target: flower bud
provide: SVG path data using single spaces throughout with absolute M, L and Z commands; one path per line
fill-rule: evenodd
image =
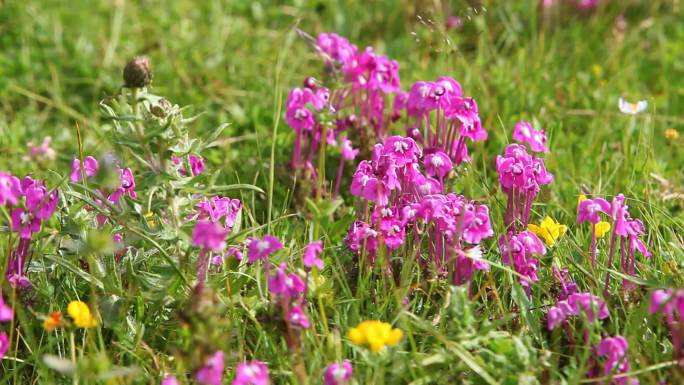
M 145 56 L 138 56 L 129 61 L 125 67 L 123 73 L 125 87 L 132 88 L 141 88 L 146 86 L 151 82 L 152 76 L 152 71 L 149 58 Z
M 172 107 L 171 103 L 166 99 L 165 98 L 161 98 L 157 101 L 158 102 L 150 107 L 150 111 L 151 113 L 159 118 L 163 118 L 171 111 Z

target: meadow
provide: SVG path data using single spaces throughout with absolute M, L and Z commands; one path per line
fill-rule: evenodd
M 0 384 L 160 384 L 164 385 L 369 384 L 684 384 L 684 186 L 682 146 L 684 125 L 684 5 L 680 0 L 380 1 L 99 1 L 13 0 L 0 2 L 0 277 Z

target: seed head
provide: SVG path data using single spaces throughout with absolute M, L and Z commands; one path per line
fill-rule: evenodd
M 138 56 L 129 61 L 125 67 L 123 73 L 125 87 L 132 88 L 141 88 L 146 86 L 152 81 L 152 71 L 149 58 L 145 56 Z

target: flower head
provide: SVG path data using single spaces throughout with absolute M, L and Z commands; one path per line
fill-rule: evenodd
M 14 316 L 14 310 L 4 302 L 4 300 L 2 294 L 0 294 L 0 322 L 7 322 L 12 320 Z
M 221 251 L 225 246 L 224 240 L 228 233 L 228 231 L 217 223 L 216 222 L 200 221 L 194 227 L 192 235 L 192 244 L 195 246 L 215 251 Z
M 270 255 L 279 250 L 283 248 L 282 243 L 275 237 L 271 235 L 265 235 L 262 239 L 254 238 L 249 238 L 248 255 L 248 262 L 253 263 L 259 260 L 267 260 Z
M 195 376 L 198 383 L 204 385 L 222 385 L 222 378 L 224 370 L 224 353 L 221 351 L 217 351 L 207 359 L 204 366 L 198 370 Z
M 361 346 L 366 345 L 374 352 L 378 352 L 386 346 L 391 346 L 395 345 L 401 340 L 403 333 L 400 329 L 394 328 L 388 323 L 376 320 L 368 320 L 362 322 L 357 326 L 349 330 L 348 337 L 353 344 Z
M 51 332 L 55 329 L 61 326 L 61 312 L 53 312 L 50 316 L 45 319 L 43 323 L 43 327 L 47 332 Z
M 67 312 L 73 320 L 75 325 L 80 328 L 91 328 L 97 326 L 97 321 L 93 316 L 87 304 L 81 301 L 71 301 L 68 305 Z
M 295 327 L 303 328 L 305 329 L 310 327 L 310 322 L 308 318 L 304 312 L 299 305 L 297 305 L 292 307 L 287 315 L 288 320 L 290 324 Z
M 352 378 L 353 370 L 350 360 L 345 360 L 340 363 L 335 363 L 331 364 L 325 369 L 323 379 L 324 377 L 324 385 L 347 385 Z
M 240 363 L 236 369 L 236 376 L 231 385 L 269 385 L 270 383 L 268 368 L 262 361 L 255 361 Z
M 610 231 L 611 227 L 610 223 L 605 221 L 601 221 L 597 223 L 596 222 L 594 229 L 595 234 L 597 238 L 601 238 L 603 237 Z
M 168 376 L 165 376 L 160 385 L 180 385 L 180 384 L 176 377 L 171 375 L 166 375 Z
M 17 204 L 18 200 L 21 195 L 21 189 L 20 182 L 18 178 L 10 174 L 4 172 L 0 172 L 0 205 L 4 205 L 8 202 L 12 204 Z
M 560 238 L 566 232 L 567 228 L 566 226 L 560 224 L 550 217 L 548 216 L 538 225 L 528 224 L 528 229 L 541 238 L 545 241 L 546 245 L 550 247 L 554 245 L 558 238 Z
M 627 340 L 622 336 L 619 335 L 614 337 L 609 337 L 603 338 L 596 348 L 596 354 L 606 358 L 603 368 L 603 375 L 610 376 L 614 374 L 622 374 L 630 371 L 630 367 L 627 355 L 627 351 L 629 346 Z M 611 384 L 622 385 L 639 385 L 639 380 L 627 376 L 622 376 L 613 380 Z
M 22 158 L 27 161 L 51 161 L 55 159 L 57 155 L 55 151 L 51 146 L 52 139 L 50 136 L 46 136 L 40 146 L 37 146 L 32 142 L 27 143 L 28 154 Z
M 442 178 L 446 175 L 453 169 L 453 165 L 451 159 L 443 151 L 437 151 L 426 155 L 423 162 L 425 166 L 425 170 L 428 175 L 437 177 Z
M 4 332 L 0 332 L 0 360 L 2 360 L 5 356 L 10 347 L 8 335 Z
M 353 149 L 352 144 L 352 143 L 349 139 L 345 138 L 342 140 L 341 149 L 341 154 L 343 159 L 345 160 L 349 160 L 350 161 L 355 159 L 355 158 L 358 154 L 360 150 L 358 149 Z
M 592 199 L 587 199 L 583 200 L 579 203 L 577 223 L 581 223 L 587 221 L 593 224 L 598 224 L 601 220 L 599 213 L 611 214 L 611 204 L 602 198 L 594 198 Z
M 321 240 L 309 243 L 305 248 L 303 258 L 303 263 L 305 267 L 309 269 L 316 265 L 319 270 L 324 268 L 324 264 L 323 260 L 319 258 L 322 252 L 323 248 L 322 249 L 323 244 Z
M 287 264 L 283 262 L 280 265 L 275 274 L 269 278 L 268 286 L 270 291 L 273 295 L 280 296 L 286 298 L 298 298 L 305 290 L 306 286 L 301 278 L 297 274 L 291 273 L 287 273 Z
M 525 121 L 521 121 L 515 124 L 513 135 L 512 134 L 513 139 L 520 143 L 525 143 L 529 144 L 530 148 L 533 152 L 549 152 L 549 151 L 546 145 L 547 140 L 546 135 L 544 130 L 535 130 L 531 124 L 531 123 Z
M 673 141 L 679 139 L 680 134 L 679 133 L 676 129 L 672 128 L 669 128 L 665 130 L 664 133 L 665 138 L 671 141 Z
M 97 160 L 93 156 L 88 156 L 83 160 L 84 169 L 82 172 L 81 168 L 81 164 L 80 159 L 77 158 L 72 161 L 72 171 L 70 175 L 70 180 L 74 183 L 79 182 L 82 178 L 83 171 L 87 177 L 92 177 L 96 175 L 99 169 L 99 165 Z
M 548 329 L 552 330 L 566 321 L 567 317 L 585 315 L 590 323 L 597 319 L 604 319 L 608 317 L 609 313 L 605 302 L 599 297 L 587 292 L 583 293 L 573 293 L 564 300 L 558 301 L 556 305 L 550 308 L 548 312 Z

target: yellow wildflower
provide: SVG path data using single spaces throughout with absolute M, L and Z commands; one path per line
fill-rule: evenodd
M 665 130 L 664 134 L 665 138 L 672 141 L 672 140 L 676 140 L 679 138 L 679 134 L 677 130 L 673 128 L 669 128 Z
M 47 332 L 51 332 L 56 328 L 60 327 L 61 325 L 61 313 L 59 312 L 53 312 L 50 317 L 46 318 L 43 323 L 43 327 Z
M 400 329 L 394 328 L 388 323 L 375 320 L 368 320 L 363 322 L 348 331 L 348 337 L 353 344 L 361 346 L 366 345 L 374 352 L 378 352 L 386 346 L 391 346 L 396 344 L 401 340 L 403 333 Z
M 95 327 L 97 323 L 90 310 L 87 304 L 81 301 L 73 301 L 68 304 L 67 311 L 69 315 L 74 321 L 75 325 L 80 328 L 88 328 Z
M 595 225 L 595 229 L 594 230 L 597 238 L 601 238 L 607 233 L 610 231 L 611 227 L 610 223 L 604 221 L 600 221 Z
M 528 229 L 537 235 L 543 238 L 546 244 L 551 247 L 555 244 L 556 240 L 566 232 L 567 227 L 558 223 L 550 217 L 547 216 L 540 224 L 541 225 L 528 224 Z

